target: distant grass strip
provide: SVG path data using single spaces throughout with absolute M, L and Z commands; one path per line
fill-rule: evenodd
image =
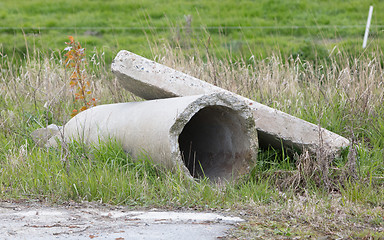
M 45 1 L 41 0 L 27 1 L 15 1 L 5 0 L 0 3 L 0 51 L 4 55 L 11 55 L 15 54 L 19 57 L 27 53 L 25 42 L 42 50 L 62 50 L 62 45 L 69 35 L 75 36 L 90 52 L 95 47 L 106 54 L 106 62 L 110 64 L 114 56 L 120 49 L 126 49 L 147 57 L 153 57 L 153 53 L 147 43 L 147 39 L 154 40 L 159 44 L 170 42 L 187 50 L 192 42 L 199 43 L 199 48 L 204 49 L 208 43 L 214 46 L 216 54 L 222 54 L 229 51 L 235 56 L 242 55 L 246 57 L 267 58 L 271 53 L 281 52 L 284 57 L 300 55 L 302 59 L 313 61 L 319 56 L 325 59 L 335 46 L 357 56 L 362 52 L 362 40 L 369 6 L 373 4 L 374 10 L 368 45 L 383 47 L 384 4 L 370 1 L 302 1 L 296 2 L 280 0 L 274 1 L 265 0 L 257 1 L 204 1 L 194 2 L 182 0 L 172 1 L 161 0 L 157 1 L 143 0 L 135 2 L 119 0 L 105 1 L 80 1 L 71 0 Z

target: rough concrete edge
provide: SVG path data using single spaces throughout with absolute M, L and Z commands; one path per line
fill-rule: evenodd
M 41 147 L 45 146 L 52 136 L 55 136 L 59 134 L 63 127 L 62 126 L 58 126 L 54 124 L 51 124 L 44 128 L 39 128 L 31 132 L 30 135 L 35 143 L 39 146 Z
M 185 96 L 209 94 L 216 92 L 228 91 L 221 88 L 182 72 L 169 67 L 126 50 L 119 50 L 111 65 L 111 71 L 117 78 L 122 87 L 134 94 L 147 100 L 176 97 L 183 97 Z M 169 76 L 167 79 L 171 81 L 178 79 L 179 80 L 192 80 L 195 82 L 185 90 L 184 94 L 179 92 L 177 94 L 163 86 L 164 82 L 160 84 L 153 84 L 153 80 L 160 76 L 160 80 L 162 81 L 161 75 L 168 74 Z M 157 97 L 149 97 L 147 93 L 148 91 Z M 129 64 L 125 64 L 127 59 L 129 59 Z M 145 88 L 145 91 L 141 91 L 140 88 Z M 126 74 L 128 72 L 133 73 L 133 75 Z M 155 70 L 159 71 L 158 75 Z M 197 88 L 199 92 L 195 92 Z M 120 80 L 124 79 L 124 81 Z
M 258 142 L 257 131 L 254 119 L 251 110 L 246 103 L 240 100 L 234 95 L 229 93 L 222 92 L 205 95 L 202 95 L 186 107 L 184 111 L 179 114 L 175 120 L 175 123 L 171 126 L 170 131 L 170 135 L 171 155 L 175 158 L 177 165 L 181 166 L 182 170 L 187 173 L 187 175 L 191 176 L 182 159 L 178 142 L 178 138 L 185 126 L 196 113 L 202 109 L 209 106 L 222 106 L 227 107 L 233 110 L 238 114 L 244 119 L 246 124 L 247 134 L 249 137 L 251 151 L 252 157 L 251 161 L 249 165 L 255 164 L 257 160 L 258 149 L 259 145 Z
M 51 136 L 48 140 L 45 145 L 45 147 L 51 147 L 56 148 L 60 146 L 67 146 L 67 143 L 74 142 L 83 142 L 89 144 L 87 145 L 91 145 L 94 143 L 87 143 L 88 140 L 87 140 L 85 136 L 85 132 L 86 130 L 84 126 L 85 122 L 80 123 L 76 124 L 77 134 L 71 137 L 68 137 L 65 133 L 66 125 L 71 119 L 65 124 L 64 124 L 56 134 Z M 83 129 L 80 132 L 79 129 Z M 77 123 L 79 120 L 76 119 Z

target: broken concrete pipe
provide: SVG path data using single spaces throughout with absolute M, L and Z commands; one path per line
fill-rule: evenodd
M 70 120 L 63 128 L 62 134 L 64 141 L 76 140 L 91 144 L 98 144 L 100 140 L 115 139 L 121 143 L 124 150 L 130 154 L 134 159 L 140 158 L 143 154 L 150 158 L 154 163 L 173 170 L 181 169 L 187 176 L 200 177 L 205 176 L 214 181 L 228 180 L 235 179 L 248 172 L 256 160 L 258 148 L 257 133 L 252 115 L 247 105 L 243 102 L 239 102 L 237 98 L 230 94 L 220 93 L 213 94 L 172 98 L 148 101 L 121 103 L 97 106 L 80 113 Z M 56 146 L 60 140 L 60 134 L 48 140 L 47 146 Z
M 181 72 L 137 55 L 125 50 L 123 50 L 118 53 L 113 62 L 111 67 L 122 87 L 128 90 L 134 94 L 147 100 L 180 96 L 186 96 L 200 94 L 207 94 L 215 92 L 230 92 Z M 238 99 L 238 101 L 245 101 L 250 107 L 254 117 L 258 134 L 260 146 L 266 147 L 270 145 L 278 149 L 282 147 L 300 150 L 306 149 L 314 155 L 320 149 L 331 155 L 338 155 L 343 147 L 349 146 L 349 140 L 337 134 L 298 118 L 238 95 L 234 94 Z

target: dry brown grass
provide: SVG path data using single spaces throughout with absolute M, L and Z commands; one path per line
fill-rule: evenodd
M 40 56 L 41 53 L 37 52 L 32 55 L 27 57 L 21 62 L 14 62 L 4 58 L 0 62 L 0 68 L 2 69 L 0 85 L 0 93 L 4 100 L 5 106 L 9 106 L 8 110 L 13 108 L 18 109 L 22 109 L 31 107 L 31 103 L 37 109 L 42 105 L 50 114 L 54 114 L 55 121 L 62 124 L 68 121 L 70 117 L 68 110 L 74 105 L 74 98 L 73 93 L 69 87 L 69 78 L 68 73 L 65 69 L 61 59 L 60 54 L 54 52 L 49 55 Z M 91 88 L 100 103 L 108 103 L 115 102 L 132 101 L 132 96 L 126 91 L 120 88 L 112 73 L 106 69 L 104 61 L 100 56 L 95 54 L 90 60 L 88 66 L 87 77 L 92 84 Z
M 328 61 L 318 65 L 308 62 L 304 62 L 294 56 L 284 59 L 278 55 L 274 55 L 262 60 L 240 58 L 238 61 L 231 61 L 227 58 L 222 59 L 199 52 L 197 47 L 193 55 L 185 57 L 183 50 L 177 50 L 166 45 L 161 48 L 155 48 L 154 52 L 155 60 L 163 64 L 224 88 L 294 115 L 301 116 L 305 115 L 304 111 L 312 111 L 320 115 L 321 111 L 337 100 L 342 110 L 347 112 L 346 117 L 357 118 L 363 114 L 370 116 L 375 114 L 375 109 L 380 106 L 384 99 L 384 81 L 381 63 L 383 56 L 382 52 L 378 50 L 369 55 L 365 55 L 358 59 L 351 59 L 345 54 L 336 49 L 331 53 Z
M 307 192 L 291 198 L 286 196 L 285 193 L 281 193 L 282 198 L 287 198 L 285 202 L 267 204 L 257 204 L 250 206 L 243 213 L 248 221 L 242 224 L 232 232 L 232 239 L 384 239 L 384 227 L 383 223 L 384 209 L 381 207 L 371 207 L 344 200 L 340 194 L 331 194 L 327 196 L 320 197 Z

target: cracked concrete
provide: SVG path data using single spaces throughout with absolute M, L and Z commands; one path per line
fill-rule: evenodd
M 227 231 L 236 224 L 245 221 L 237 216 L 225 216 L 221 214 L 205 212 L 190 212 L 162 211 L 155 209 L 144 211 L 131 211 L 124 207 L 118 207 L 110 208 L 106 207 L 81 205 L 77 204 L 70 206 L 45 206 L 41 204 L 17 204 L 4 202 L 0 202 L 0 239 L 25 239 L 31 240 L 40 239 L 126 239 L 198 239 L 207 240 L 225 236 Z

